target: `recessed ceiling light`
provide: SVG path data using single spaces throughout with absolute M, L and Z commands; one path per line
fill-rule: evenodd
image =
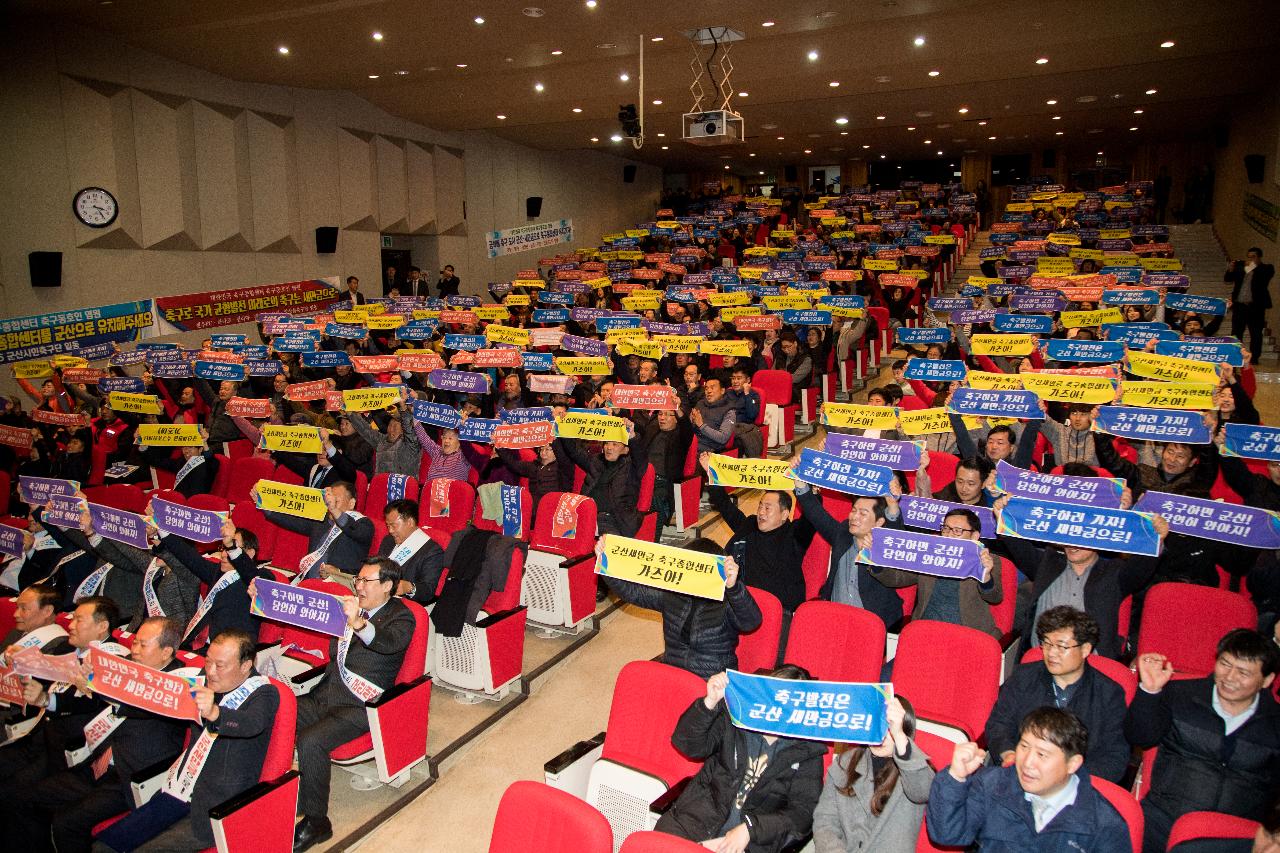
M 842 136 L 846 136 L 850 133 L 847 131 L 841 131 L 840 134 Z
M 660 99 L 655 99 L 652 101 L 652 105 L 657 106 L 663 105 L 663 101 Z
M 595 9 L 597 5 L 597 0 L 586 0 L 585 4 L 586 8 L 591 9 Z
M 533 18 L 538 18 L 544 16 L 545 12 L 542 8 L 536 7 L 526 7 L 521 10 L 523 15 Z
M 578 107 L 571 108 L 573 113 L 580 113 L 582 112 L 582 108 Z
M 370 74 L 369 77 L 370 80 L 376 80 L 378 79 L 378 75 L 376 74 Z
M 1050 99 L 1046 101 L 1046 105 L 1055 105 L 1059 102 L 1055 99 Z
M 924 36 L 916 36 L 913 41 L 914 45 L 918 47 L 924 46 L 926 44 L 926 40 Z
M 497 114 L 496 117 L 499 120 L 504 120 L 508 117 L 504 114 Z
M 1099 157 L 1101 157 L 1103 152 L 1099 151 L 1098 154 Z
M 661 150 L 669 150 L 669 146 L 663 145 L 665 146 L 661 146 Z
M 597 143 L 599 140 L 599 138 L 594 136 L 589 139 L 593 143 Z
M 758 174 L 762 176 L 766 174 L 765 173 L 764 171 L 759 171 Z
M 885 84 L 883 83 L 888 83 L 891 81 L 891 77 L 887 75 L 880 75 L 874 78 L 875 82 Z
M 811 154 L 813 150 L 805 148 L 804 151 L 805 154 Z
M 997 138 L 997 136 L 993 135 L 988 137 L 989 140 L 996 140 Z
M 661 132 L 658 132 L 660 133 L 657 133 L 657 137 L 661 138 L 665 137 L 665 133 Z
M 464 69 L 468 67 L 469 66 L 465 63 L 459 63 L 455 66 L 460 69 Z
M 1153 95 L 1157 94 L 1158 89 L 1152 88 L 1147 90 L 1146 90 L 1145 94 L 1148 95 Z
M 766 28 L 775 26 L 775 22 L 771 21 L 762 22 L 761 26 Z
M 725 170 L 730 170 L 731 166 L 727 164 L 724 166 Z
M 1134 126 L 1129 128 L 1130 131 L 1137 131 L 1139 128 L 1136 126 Z
M 929 118 L 934 114 L 930 111 L 917 111 L 915 114 L 916 117 L 921 118 Z
M 909 131 L 913 131 L 917 130 L 915 126 L 908 126 L 907 129 Z
M 881 154 L 880 156 L 879 154 L 879 159 L 886 159 L 886 155 L 885 154 Z
M 510 63 L 514 62 L 513 57 L 504 57 L 504 62 L 506 63 Z
M 1054 115 L 1056 116 L 1052 116 L 1052 120 L 1056 121 L 1061 119 L 1061 115 Z
M 819 53 L 815 50 L 808 51 L 807 58 L 811 61 L 817 61 L 819 57 Z
M 928 73 L 930 77 L 936 77 L 943 72 L 941 72 L 936 68 Z
M 936 152 L 938 156 L 941 156 L 945 153 L 941 150 L 939 150 Z
M 962 107 L 958 109 L 958 113 L 961 114 L 967 114 L 970 110 L 966 107 Z
M 619 75 L 620 81 L 625 83 L 630 80 L 629 73 L 624 72 Z
M 871 146 L 868 144 L 863 144 L 861 147 L 865 150 L 870 148 Z
M 1041 65 L 1047 64 L 1050 60 L 1046 57 L 1040 57 L 1036 59 L 1036 64 Z
M 540 93 L 544 91 L 545 87 L 543 83 L 537 82 L 533 87 L 535 91 Z
M 374 31 L 371 35 L 372 39 L 375 41 L 381 42 L 384 38 L 383 34 L 378 31 Z
M 985 126 L 989 123 L 985 120 L 982 120 L 978 122 L 979 127 L 980 126 Z
M 1170 48 L 1174 47 L 1176 43 L 1171 40 L 1166 40 L 1160 44 L 1160 48 Z
M 563 54 L 563 50 L 558 49 L 556 50 L 551 51 L 551 55 L 554 56 L 559 56 Z
M 617 47 L 617 43 L 608 42 L 603 43 L 599 43 L 595 46 L 599 49 L 613 49 Z
M 478 25 L 483 25 L 485 22 L 485 18 L 478 16 L 474 18 L 474 22 Z
M 1135 114 L 1143 114 L 1145 110 L 1141 109 L 1136 109 L 1132 112 Z
M 829 87 L 835 88 L 840 86 L 840 82 L 834 80 L 829 82 Z
M 1076 98 L 1077 103 L 1091 103 L 1097 101 L 1097 96 L 1093 95 L 1083 95 Z
M 278 53 L 282 55 L 288 55 L 290 51 L 288 47 L 283 45 L 279 45 L 277 49 Z
M 849 120 L 847 117 L 839 117 L 834 120 L 837 125 L 846 125 Z
M 623 137 L 619 134 L 614 134 L 609 138 L 613 142 L 621 142 Z
M 745 91 L 742 91 L 737 93 L 737 97 L 744 98 L 749 97 L 749 93 Z
M 875 116 L 876 120 L 883 120 L 887 119 L 885 115 L 879 115 Z
M 777 140 L 781 141 L 785 139 L 785 137 L 783 136 L 776 136 Z
M 651 42 L 657 43 L 658 42 L 662 42 L 665 38 L 661 36 L 656 36 L 651 38 Z
M 1064 132 L 1062 131 L 1058 131 L 1054 133 L 1057 136 L 1064 135 Z
M 757 155 L 753 152 L 748 154 L 749 157 L 754 157 Z
M 931 140 L 929 139 L 925 139 L 923 143 L 927 145 L 931 144 Z

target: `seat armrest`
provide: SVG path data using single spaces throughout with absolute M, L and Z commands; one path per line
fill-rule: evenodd
M 581 799 L 586 799 L 591 771 L 602 753 L 605 733 L 601 732 L 589 740 L 579 742 L 544 764 L 544 781 L 550 786 L 571 794 Z
M 495 613 L 478 620 L 474 624 L 476 628 L 485 629 L 497 624 L 502 621 L 515 615 L 525 608 L 521 607 L 517 607 L 509 610 Z
M 365 708 L 375 708 L 385 706 L 392 702 L 397 698 L 410 692 L 425 682 L 430 681 L 430 676 L 424 675 L 411 682 L 396 685 L 385 691 L 375 700 L 366 703 Z
M 544 763 L 544 773 L 553 774 L 559 773 L 584 756 L 596 749 L 602 747 L 605 735 L 604 731 L 591 738 L 578 742 L 550 760 Z
M 162 787 L 167 776 L 167 772 L 178 756 L 174 755 L 133 772 L 130 781 L 130 790 L 134 808 L 140 807 L 150 800 Z
M 596 558 L 593 552 L 579 557 L 567 558 L 562 562 L 562 567 L 568 570 L 576 567 L 586 562 L 594 562 Z
M 687 787 L 693 777 L 689 776 L 679 781 L 651 803 L 649 807 L 650 814 L 661 816 L 667 812 Z
M 270 782 L 261 782 L 209 809 L 210 820 L 224 820 L 231 814 L 255 801 L 264 795 L 286 784 L 299 776 L 298 770 L 289 770 L 279 778 Z
M 327 664 L 323 664 L 312 668 L 296 675 L 290 679 L 293 684 L 303 684 L 313 679 L 317 679 L 324 675 L 327 668 Z

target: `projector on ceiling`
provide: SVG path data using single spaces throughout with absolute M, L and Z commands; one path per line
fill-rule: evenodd
M 702 146 L 714 146 L 732 144 L 744 141 L 744 122 L 739 114 L 726 110 L 715 110 L 703 112 L 683 114 L 683 131 L 682 138 L 689 143 Z

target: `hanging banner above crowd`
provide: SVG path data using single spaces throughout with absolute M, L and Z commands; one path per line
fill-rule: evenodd
M 308 280 L 155 298 L 159 334 L 205 329 L 256 321 L 259 313 L 277 311 L 295 315 L 314 314 L 342 300 L 338 276 Z
M 138 340 L 154 335 L 155 317 L 150 299 L 0 320 L 0 364 L 50 357 L 62 353 L 71 353 L 92 360 L 108 357 L 114 349 L 115 344 Z
M 487 256 L 493 258 L 556 245 L 573 242 L 573 227 L 571 218 L 552 221 L 487 232 L 485 236 Z

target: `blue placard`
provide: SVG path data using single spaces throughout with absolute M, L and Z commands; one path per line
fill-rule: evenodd
M 999 491 L 1022 497 L 1066 503 L 1112 508 L 1119 509 L 1124 482 L 1119 478 L 1085 477 L 1057 474 L 1044 474 L 1019 468 L 1001 459 L 996 468 L 996 487 Z
M 1128 323 L 1126 324 L 1105 324 L 1100 328 L 1108 341 L 1119 342 L 1129 348 L 1142 350 L 1153 339 L 1158 340 L 1180 340 L 1180 335 L 1161 324 L 1145 323 Z
M 532 321 L 536 323 L 542 323 L 557 324 L 568 323 L 570 319 L 570 310 L 562 308 L 555 309 L 551 308 L 538 308 L 533 310 L 532 315 Z
M 830 326 L 832 322 L 832 315 L 831 311 L 817 310 L 786 309 L 779 313 L 784 324 L 792 325 Z
M 459 431 L 459 440 L 491 444 L 494 429 L 503 422 L 499 419 L 492 418 L 469 417 L 463 422 Z
M 1135 505 L 1134 510 L 1162 514 L 1173 532 L 1251 548 L 1270 549 L 1280 548 L 1280 517 L 1268 510 L 1218 501 L 1147 490 Z
M 610 316 L 598 318 L 595 323 L 596 330 L 600 332 L 605 332 L 612 329 L 623 329 L 640 328 L 641 324 L 641 317 L 634 315 L 629 316 L 620 314 L 614 314 Z
M 1150 306 L 1158 305 L 1160 301 L 1160 295 L 1158 291 L 1153 289 L 1142 289 L 1138 290 L 1104 290 L 1101 299 L 1102 304 L 1117 306 L 1131 305 Z
M 269 348 L 265 345 L 235 345 L 227 348 L 232 352 L 243 357 L 245 360 L 263 360 L 267 358 Z
M 444 337 L 444 348 L 465 351 L 475 351 L 487 347 L 487 338 L 483 335 L 459 334 L 446 334 Z
M 412 405 L 412 415 L 414 419 L 420 422 L 435 426 L 453 429 L 458 429 L 462 424 L 462 418 L 454 407 L 443 404 L 421 400 L 413 400 Z
M 532 372 L 555 372 L 554 353 L 538 352 L 522 352 L 522 366 L 525 371 Z
M 575 295 L 571 293 L 559 291 L 544 290 L 539 292 L 538 297 L 538 302 L 551 305 L 565 305 L 572 306 L 576 300 Z
M 1133 511 L 1090 507 L 1013 497 L 1008 502 L 999 516 L 999 534 L 1043 542 L 1107 551 L 1152 556 L 1159 556 L 1161 542 L 1149 515 Z
M 520 424 L 554 420 L 552 409 L 548 407 L 532 407 L 512 410 L 505 410 L 500 413 L 501 423 L 510 424 Z
M 395 336 L 401 340 L 427 340 L 434 336 L 439 326 L 439 321 L 435 319 L 424 319 L 426 320 L 413 321 L 405 324 L 395 330 Z
M 994 309 L 971 309 L 967 310 L 952 312 L 951 319 L 952 324 L 957 325 L 963 325 L 986 324 L 993 322 L 998 312 Z
M 1007 333 L 1022 333 L 1038 335 L 1051 333 L 1053 328 L 1053 317 L 1043 314 L 1013 314 L 1004 313 L 996 315 L 993 325 L 995 331 Z
M 1210 343 L 1197 340 L 1161 340 L 1157 342 L 1155 352 L 1158 354 L 1214 363 L 1223 363 L 1238 367 L 1243 367 L 1243 352 L 1239 344 L 1217 343 Z
M 145 392 L 145 384 L 141 378 L 109 376 L 99 379 L 98 388 L 101 393 L 108 394 L 112 392 L 135 393 L 140 394 Z
M 229 381 L 236 382 L 243 381 L 246 376 L 246 367 L 242 364 L 223 362 L 215 362 L 197 361 L 194 368 L 196 376 L 209 381 Z
M 151 371 L 154 376 L 164 379 L 188 379 L 193 377 L 192 367 L 188 361 L 174 361 L 157 363 L 151 366 Z
M 868 744 L 881 744 L 888 731 L 887 704 L 892 694 L 892 684 L 849 683 L 816 681 L 800 681 L 747 674 L 730 669 L 725 697 L 731 721 L 737 727 L 779 736 L 833 742 Z
M 1125 355 L 1125 344 L 1121 341 L 1098 341 L 1059 339 L 1047 340 L 1045 351 L 1046 358 L 1056 361 L 1095 363 L 1108 363 L 1122 361 Z
M 964 415 L 992 417 L 1005 417 L 1023 419 L 1043 419 L 1044 415 L 1039 406 L 1039 397 L 1033 392 L 1022 390 L 988 390 L 963 387 L 957 389 L 952 393 L 947 408 L 949 412 Z
M 520 487 L 502 484 L 500 492 L 502 507 L 502 529 L 503 535 L 518 538 L 524 535 L 524 518 L 523 507 L 525 490 Z
M 363 326 L 333 322 L 330 322 L 325 325 L 324 332 L 324 336 L 353 340 L 361 340 L 368 334 L 368 330 Z
M 271 377 L 285 372 L 281 361 L 277 360 L 249 360 L 244 363 L 249 376 L 256 377 Z
M 1045 312 L 1054 313 L 1065 310 L 1068 304 L 1065 298 L 1057 295 L 1038 293 L 1021 293 L 1010 296 L 1009 305 L 1013 310 L 1029 313 Z
M 1226 423 L 1225 428 L 1225 442 L 1221 452 L 1225 455 L 1280 462 L 1280 427 L 1256 426 L 1238 423 Z
M 247 343 L 247 339 L 245 335 L 241 334 L 215 334 L 210 336 L 211 344 L 214 348 L 226 348 L 237 345 L 242 345 Z
M 897 471 L 914 471 L 919 468 L 921 452 L 920 445 L 915 442 L 875 438 L 842 433 L 829 433 L 826 437 L 823 448 L 823 452 L 840 459 L 885 467 Z
M 939 328 L 923 327 L 899 327 L 896 331 L 896 338 L 898 342 L 908 345 L 946 344 L 952 340 L 952 332 L 950 328 L 943 327 Z
M 949 360 L 913 358 L 908 360 L 904 375 L 908 379 L 945 382 L 950 381 L 963 381 L 967 375 L 967 368 L 964 361 L 958 360 Z
M 793 475 L 802 482 L 859 496 L 880 496 L 888 494 L 890 483 L 896 476 L 892 470 L 886 467 L 844 460 L 836 456 L 804 447 L 801 454 L 801 463 Z
M 1122 437 L 1162 441 L 1173 441 L 1189 444 L 1206 444 L 1210 442 L 1210 433 L 1201 413 L 1179 410 L 1126 406 L 1102 406 L 1093 422 L 1094 429 L 1113 435 Z
M 875 527 L 872 531 L 872 543 L 870 548 L 859 552 L 858 561 L 877 566 L 954 579 L 983 579 L 982 553 L 985 549 L 978 541 L 883 527 Z
M 316 339 L 307 335 L 295 335 L 291 334 L 278 337 L 273 340 L 272 345 L 277 352 L 290 352 L 306 354 L 315 351 L 317 347 Z
M 996 525 L 994 513 L 988 507 L 970 505 L 931 498 L 904 495 L 898 499 L 904 525 L 935 531 L 940 531 L 946 516 L 952 510 L 961 509 L 973 512 L 978 516 L 980 523 L 980 538 L 989 539 L 996 535 Z
M 1192 312 L 1217 316 L 1223 316 L 1226 312 L 1226 301 L 1218 298 L 1182 293 L 1167 293 L 1165 300 L 1165 305 L 1167 309 Z
M 301 357 L 303 366 L 310 368 L 332 368 L 340 366 L 351 366 L 350 356 L 344 351 L 326 351 L 304 352 Z

